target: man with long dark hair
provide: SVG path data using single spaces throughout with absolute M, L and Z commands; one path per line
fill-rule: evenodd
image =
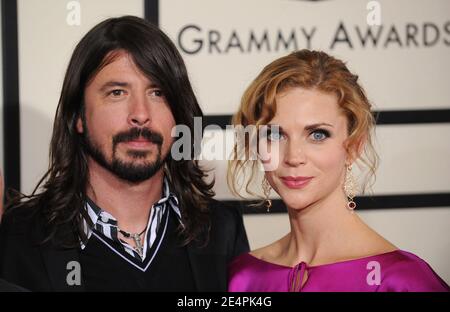
M 171 147 L 174 141 L 171 132 L 175 125 L 185 125 L 191 130 L 191 142 L 195 145 L 194 117 L 201 117 L 202 113 L 191 87 L 183 60 L 170 39 L 156 27 L 137 17 L 127 16 L 105 20 L 86 34 L 76 47 L 67 70 L 55 118 L 51 144 L 49 169 L 30 196 L 18 195 L 8 204 L 0 229 L 0 277 L 31 290 L 218 291 L 226 290 L 226 264 L 233 257 L 248 250 L 248 244 L 240 212 L 213 200 L 212 183 L 205 182 L 205 173 L 195 159 L 174 160 L 171 156 Z

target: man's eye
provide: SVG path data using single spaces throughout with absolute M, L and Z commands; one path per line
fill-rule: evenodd
M 118 89 L 114 89 L 116 90 L 112 90 L 110 93 L 110 95 L 115 96 L 113 97 L 118 97 L 123 95 L 124 94 L 124 90 Z
M 155 91 L 154 89 L 151 93 L 151 95 L 158 96 L 156 97 L 161 97 L 163 96 L 163 92 L 161 90 L 157 89 Z

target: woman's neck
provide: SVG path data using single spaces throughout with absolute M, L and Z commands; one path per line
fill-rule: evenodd
M 288 208 L 291 228 L 291 232 L 280 241 L 280 257 L 286 261 L 288 265 L 294 265 L 302 261 L 312 265 L 316 265 L 338 261 L 356 255 L 360 250 L 357 246 L 361 245 L 361 239 L 368 238 L 373 231 L 361 220 L 357 214 L 352 212 L 346 208 L 347 201 L 345 197 L 337 191 L 322 200 L 314 203 L 300 210 L 296 210 Z

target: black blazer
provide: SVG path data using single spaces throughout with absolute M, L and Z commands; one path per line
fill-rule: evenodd
M 10 282 L 32 291 L 84 291 L 82 281 L 80 286 L 71 286 L 65 281 L 71 268 L 66 266 L 70 261 L 80 261 L 80 248 L 67 249 L 57 248 L 50 244 L 35 244 L 36 240 L 41 242 L 44 234 L 43 224 L 30 209 L 15 209 L 5 214 L 0 225 L 0 277 Z M 193 273 L 197 291 L 227 291 L 227 264 L 236 256 L 249 250 L 248 242 L 241 213 L 237 208 L 228 206 L 214 200 L 209 206 L 210 210 L 211 226 L 209 243 L 203 247 L 191 242 L 187 247 L 190 263 Z
M 13 284 L 9 283 L 2 279 L 0 279 L 0 292 L 24 292 L 28 291 L 24 289 L 23 288 Z

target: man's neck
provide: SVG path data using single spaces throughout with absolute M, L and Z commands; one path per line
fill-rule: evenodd
M 137 233 L 142 231 L 147 225 L 152 205 L 161 198 L 163 187 L 164 173 L 162 169 L 149 179 L 138 183 L 133 183 L 122 180 L 112 173 L 94 161 L 89 160 L 89 181 L 86 190 L 88 196 L 102 209 L 106 211 L 116 218 L 120 229 L 132 233 Z

